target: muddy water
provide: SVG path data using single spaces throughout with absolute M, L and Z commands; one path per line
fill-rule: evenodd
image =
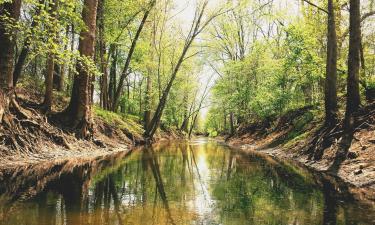
M 298 224 L 302 225 L 335 224 L 350 225 L 375 224 L 375 206 L 356 201 L 345 191 L 345 187 L 339 187 L 323 178 L 304 169 L 286 162 L 277 162 L 269 157 L 253 154 L 245 154 L 231 150 L 216 142 L 202 139 L 190 142 L 163 143 L 153 147 L 135 150 L 128 156 L 121 155 L 116 158 L 95 163 L 77 165 L 68 172 L 58 172 L 59 168 L 55 168 L 47 175 L 39 177 L 37 181 L 22 182 L 22 179 L 17 179 L 17 185 L 22 183 L 19 189 L 9 187 L 10 183 L 4 178 L 0 188 L 0 224 L 9 225 L 67 225 L 90 224 L 94 225 L 141 224 L 149 225 L 168 224 L 240 224 L 269 225 Z M 338 189 L 345 194 L 338 194 Z

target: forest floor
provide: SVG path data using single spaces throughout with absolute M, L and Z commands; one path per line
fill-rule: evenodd
M 89 140 L 84 140 L 76 138 L 73 132 L 70 132 L 63 128 L 61 124 L 57 124 L 49 119 L 52 114 L 46 117 L 38 107 L 38 99 L 43 99 L 40 93 L 31 89 L 23 88 L 17 89 L 17 101 L 24 113 L 28 115 L 28 119 L 15 117 L 17 122 L 16 130 L 0 130 L 2 144 L 0 144 L 0 177 L 6 171 L 33 166 L 43 162 L 50 163 L 60 163 L 69 160 L 82 160 L 87 161 L 93 159 L 123 152 L 127 152 L 134 147 L 144 144 L 142 135 L 144 131 L 138 119 L 134 116 L 119 114 L 103 110 L 98 107 L 93 106 L 94 134 L 93 139 Z M 54 112 L 61 111 L 67 104 L 68 98 L 55 92 L 55 97 L 52 110 Z M 163 139 L 176 139 L 181 138 L 182 134 L 171 130 L 169 131 L 162 131 L 156 134 L 155 140 L 159 141 Z M 22 139 L 22 143 L 17 141 Z
M 283 116 L 275 120 L 265 121 L 240 127 L 237 135 L 231 137 L 227 137 L 225 141 L 231 146 L 241 149 L 246 152 L 251 151 L 260 151 L 280 159 L 291 159 L 300 163 L 312 169 L 338 178 L 344 182 L 356 188 L 356 192 L 360 192 L 363 197 L 367 199 L 375 200 L 375 104 L 364 107 L 361 114 L 366 115 L 360 124 L 356 127 L 353 140 L 348 152 L 346 160 L 340 163 L 337 169 L 332 169 L 334 164 L 339 147 L 340 137 L 324 148 L 322 159 L 318 160 L 310 159 L 307 148 L 316 134 L 318 130 L 322 125 L 322 119 L 319 112 L 310 107 L 307 107 L 289 112 Z

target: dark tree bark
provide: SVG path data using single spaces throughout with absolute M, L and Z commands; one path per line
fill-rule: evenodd
M 112 57 L 112 61 L 111 64 L 109 77 L 110 77 L 109 83 L 108 96 L 109 100 L 109 104 L 110 106 L 113 105 L 115 92 L 116 82 L 117 84 L 116 78 L 117 70 L 118 52 L 117 48 L 115 48 L 114 52 L 111 57 Z
M 74 76 L 73 87 L 70 102 L 67 108 L 62 114 L 66 122 L 68 122 L 77 132 L 77 136 L 81 138 L 90 138 L 93 132 L 92 128 L 91 105 L 90 97 L 91 87 L 91 74 L 78 62 L 76 66 L 77 68 L 78 74 Z M 80 55 L 84 57 L 93 58 L 94 52 L 96 25 L 96 17 L 98 0 L 85 0 L 82 14 L 82 18 L 87 28 L 87 29 L 80 32 L 79 49 Z
M 66 66 L 64 64 L 59 67 L 60 74 L 59 72 L 59 80 L 58 85 L 56 89 L 61 92 L 62 90 L 63 92 L 65 88 L 66 70 L 65 71 Z
M 185 57 L 192 44 L 195 39 L 203 30 L 217 15 L 212 16 L 208 18 L 206 22 L 202 24 L 202 18 L 208 3 L 207 1 L 204 1 L 202 7 L 196 13 L 188 35 L 185 42 L 184 46 L 175 67 L 174 67 L 169 80 L 166 87 L 163 92 L 156 110 L 154 114 L 149 127 L 145 131 L 144 136 L 149 142 L 153 137 L 158 127 L 171 89 L 178 72 L 182 64 L 186 59 Z
M 53 94 L 53 84 L 55 68 L 55 61 L 54 63 L 55 58 L 54 54 L 50 52 L 48 55 L 47 60 L 47 66 L 45 78 L 45 88 L 44 101 L 42 105 L 43 111 L 48 114 L 51 110 Z M 57 23 L 57 14 L 58 0 L 54 0 L 49 3 L 52 4 L 50 12 L 49 11 L 51 18 L 52 25 Z M 54 34 L 54 40 L 56 43 L 57 39 L 57 35 L 59 34 Z
M 31 36 L 27 36 L 24 42 L 22 49 L 15 66 L 13 74 L 13 84 L 15 87 L 17 83 L 22 74 L 23 69 L 29 52 L 30 43 L 31 39 L 30 41 Z M 37 20 L 34 19 L 31 24 L 31 29 L 35 28 L 37 25 Z M 40 9 L 38 6 L 35 11 L 35 15 L 38 15 L 40 11 Z M 42 4 L 46 1 L 44 0 L 40 0 L 38 4 Z
M 75 48 L 75 31 L 73 23 L 70 27 L 71 36 L 70 45 L 70 50 L 73 52 Z M 72 88 L 71 83 L 73 79 L 73 75 L 74 73 L 73 69 L 69 68 L 68 73 L 68 79 L 69 81 L 67 86 L 66 84 L 66 91 L 69 92 Z
M 106 47 L 106 43 L 104 37 L 105 32 L 104 15 L 104 8 L 105 0 L 99 0 L 98 7 L 98 23 L 99 45 L 99 52 L 100 64 L 100 68 L 102 75 L 100 79 L 100 103 L 101 107 L 105 109 L 109 109 L 108 98 L 108 67 L 107 69 L 108 62 L 106 58 L 107 51 Z
M 352 120 L 353 113 L 359 109 L 360 105 L 359 77 L 360 61 L 360 56 L 361 34 L 361 30 L 360 4 L 360 0 L 350 0 L 350 10 L 349 45 L 348 66 L 347 89 L 347 96 L 346 107 L 345 122 L 347 127 L 351 127 L 353 121 Z
M 230 134 L 233 135 L 234 135 L 235 131 L 234 124 L 234 113 L 232 112 L 230 112 Z
M 151 73 L 150 71 L 146 81 L 146 87 L 145 102 L 144 119 L 144 126 L 145 130 L 149 127 L 151 119 L 151 105 L 152 100 L 151 98 L 152 82 Z
M 13 72 L 15 52 L 15 47 L 16 41 L 14 31 L 7 29 L 7 21 L 0 20 L 0 76 L 0 87 L 3 89 L 8 89 L 13 87 Z M 14 0 L 11 2 L 0 4 L 0 16 L 6 15 L 13 23 L 18 21 L 20 14 L 21 0 Z
M 115 111 L 117 110 L 119 102 L 123 88 L 124 82 L 127 77 L 129 73 L 130 61 L 131 63 L 132 56 L 135 50 L 137 43 L 138 40 L 145 24 L 151 10 L 155 4 L 155 0 L 153 0 L 150 7 L 145 13 L 139 26 L 131 45 L 121 76 L 113 98 L 112 110 Z
M 337 102 L 337 40 L 335 18 L 334 4 L 333 1 L 335 0 L 328 0 L 328 23 L 327 46 L 327 56 L 326 67 L 325 90 L 325 112 L 326 116 L 325 119 L 325 123 L 328 127 L 334 125 L 337 121 L 337 113 L 338 109 Z
M 13 64 L 15 56 L 15 50 L 16 38 L 13 30 L 7 29 L 7 22 L 1 19 L 0 20 L 0 122 L 4 122 L 6 116 L 9 112 L 9 107 L 11 102 L 15 102 L 15 97 L 13 87 Z M 18 21 L 20 16 L 21 0 L 14 0 L 11 2 L 0 4 L 0 16 L 7 16 L 14 23 Z
M 53 84 L 54 64 L 54 58 L 53 54 L 49 54 L 47 60 L 47 67 L 45 79 L 45 88 L 44 101 L 42 106 L 43 110 L 45 113 L 49 113 L 51 110 L 52 102 L 53 88 Z

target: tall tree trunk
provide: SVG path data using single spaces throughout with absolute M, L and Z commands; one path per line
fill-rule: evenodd
M 65 64 L 64 64 L 60 66 L 60 75 L 59 73 L 60 77 L 59 82 L 57 87 L 57 91 L 64 91 L 65 87 L 66 68 Z
M 101 102 L 100 103 L 102 108 L 107 109 L 109 109 L 108 100 L 108 71 L 107 67 L 108 63 L 106 56 L 107 52 L 105 39 L 104 36 L 105 32 L 104 15 L 104 8 L 105 0 L 99 0 L 98 7 L 98 20 L 99 48 L 100 68 L 102 75 L 100 79 L 100 98 Z
M 134 53 L 137 43 L 138 40 L 145 24 L 149 14 L 151 10 L 155 4 L 156 0 L 152 0 L 151 6 L 150 7 L 145 13 L 139 26 L 131 45 L 125 64 L 120 78 L 119 83 L 116 89 L 113 101 L 112 110 L 115 111 L 117 110 L 119 102 L 123 88 L 124 82 L 127 77 L 129 72 L 128 72 L 133 53 Z
M 73 79 L 74 73 L 73 69 L 69 68 L 68 75 L 68 79 L 69 81 L 67 86 L 66 87 L 66 91 L 69 92 L 71 91 L 72 87 L 72 85 L 71 84 Z M 75 36 L 74 25 L 72 24 L 70 28 L 71 28 L 71 37 L 70 50 L 73 52 L 75 48 Z
M 224 133 L 226 133 L 227 121 L 227 117 L 226 110 L 224 109 L 223 113 L 224 125 L 223 123 L 224 128 L 223 129 Z
M 232 112 L 230 112 L 230 134 L 233 135 L 234 135 L 235 131 L 234 124 L 234 113 Z
M 360 57 L 361 34 L 360 21 L 360 0 L 350 0 L 350 10 L 349 43 L 348 67 L 347 88 L 347 96 L 346 107 L 345 122 L 347 128 L 351 127 L 353 122 L 352 114 L 359 109 L 360 103 L 359 79 Z
M 45 90 L 44 101 L 42 106 L 43 110 L 45 113 L 49 113 L 51 111 L 53 92 L 54 77 L 55 67 L 55 61 L 54 63 L 55 57 L 54 55 L 51 51 L 48 55 L 47 60 L 47 66 L 45 78 Z M 59 1 L 60 0 L 55 0 L 50 2 L 50 8 L 49 13 L 51 17 L 52 23 L 56 25 L 57 23 L 57 12 Z M 57 34 L 53 34 L 54 42 L 58 42 L 58 34 L 56 33 Z M 56 70 L 59 71 L 59 67 L 56 67 Z
M 109 76 L 110 76 L 108 93 L 109 103 L 109 105 L 113 105 L 114 98 L 114 94 L 116 85 L 117 81 L 116 83 L 117 66 L 118 52 L 117 47 L 114 51 L 114 52 L 112 55 L 112 60 L 110 69 L 110 73 Z
M 325 123 L 328 127 L 334 125 L 337 121 L 337 113 L 338 109 L 337 102 L 337 39 L 336 30 L 334 4 L 333 0 L 328 0 L 328 23 L 327 46 L 327 55 L 326 68 L 325 91 L 325 112 L 326 116 L 325 119 Z
M 17 83 L 22 74 L 22 73 L 26 60 L 28 54 L 30 49 L 29 49 L 31 42 L 31 36 L 26 36 L 22 49 L 15 66 L 13 74 L 13 84 L 15 87 Z M 33 29 L 37 26 L 37 20 L 33 19 L 33 20 L 30 27 Z M 38 15 L 40 12 L 40 8 L 38 5 L 35 11 L 35 15 Z M 39 3 L 40 5 L 44 4 L 44 1 L 46 0 L 40 0 Z
M 56 90 L 60 92 L 64 91 L 65 89 L 66 70 L 66 64 L 62 63 L 64 64 L 58 65 L 57 64 L 58 71 L 57 75 L 53 78 L 58 78 L 57 81 L 56 86 Z M 68 37 L 69 33 L 69 26 L 67 26 L 66 29 L 66 37 Z M 64 47 L 65 50 L 68 50 L 68 46 L 67 43 Z
M 175 67 L 174 67 L 169 80 L 166 87 L 163 92 L 156 110 L 152 119 L 149 127 L 145 131 L 144 135 L 147 140 L 145 141 L 150 141 L 155 133 L 160 122 L 164 109 L 166 105 L 169 94 L 175 79 L 180 68 L 185 59 L 187 53 L 194 40 L 203 30 L 215 16 L 211 16 L 204 24 L 201 24 L 204 13 L 208 3 L 207 1 L 204 1 L 201 8 L 195 13 L 194 21 L 191 27 L 183 48 Z
M 47 61 L 47 68 L 45 78 L 45 90 L 43 106 L 42 105 L 43 110 L 45 113 L 49 113 L 51 110 L 52 101 L 53 89 L 53 84 L 54 64 L 54 57 L 52 53 L 51 52 L 48 56 Z
M 152 103 L 151 105 L 152 100 L 151 98 L 152 84 L 151 71 L 149 71 L 149 74 L 146 79 L 146 87 L 145 102 L 144 119 L 144 126 L 145 130 L 149 127 L 151 119 L 151 111 Z
M 91 104 L 90 98 L 91 90 L 91 76 L 87 70 L 78 62 L 76 66 L 78 73 L 74 78 L 72 94 L 69 105 L 63 113 L 63 115 L 67 121 L 70 121 L 73 128 L 77 130 L 77 136 L 81 138 L 90 138 L 93 132 L 92 127 Z M 79 49 L 80 55 L 92 59 L 94 54 L 94 50 L 96 26 L 96 17 L 98 0 L 84 0 L 84 5 L 82 13 L 82 17 L 87 29 L 80 32 Z
M 2 16 L 6 15 L 7 19 L 3 20 L 3 17 L 0 21 L 0 82 L 0 87 L 3 89 L 8 89 L 13 87 L 13 68 L 15 53 L 15 46 L 16 42 L 14 32 L 13 30 L 9 30 L 9 22 L 13 24 L 18 21 L 20 14 L 21 0 L 14 0 L 11 2 L 0 4 L 0 15 Z
M 16 38 L 13 30 L 7 29 L 10 21 L 11 23 L 15 23 L 18 21 L 20 14 L 21 0 L 13 0 L 12 2 L 4 3 L 0 4 L 0 15 L 5 16 L 6 14 L 7 19 L 3 20 L 5 18 L 0 18 L 0 122 L 4 122 L 4 117 L 9 111 L 9 107 L 10 103 L 15 96 L 13 89 L 13 67 L 15 55 L 15 50 Z

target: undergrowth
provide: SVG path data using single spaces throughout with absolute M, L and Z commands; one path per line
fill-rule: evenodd
M 122 130 L 127 130 L 132 133 L 141 136 L 144 132 L 144 130 L 142 126 L 139 121 L 138 117 L 132 115 L 116 113 L 102 109 L 96 106 L 95 106 L 93 111 L 95 116 L 101 119 L 106 123 Z

